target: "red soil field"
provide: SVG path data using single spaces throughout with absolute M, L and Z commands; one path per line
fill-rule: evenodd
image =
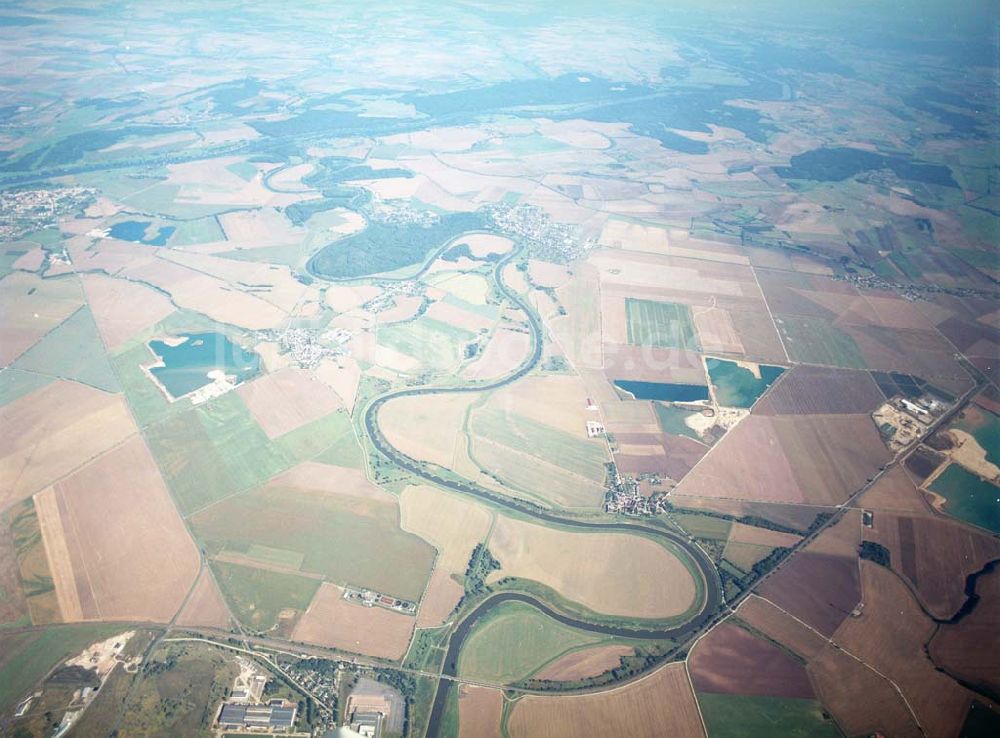
M 610 669 L 618 667 L 622 656 L 630 655 L 635 651 L 632 647 L 620 645 L 607 645 L 573 652 L 558 659 L 533 676 L 537 680 L 568 681 L 598 675 Z
M 937 671 L 925 652 L 925 645 L 935 630 L 935 625 L 921 610 L 903 582 L 893 572 L 873 562 L 863 561 L 861 574 L 865 601 L 865 607 L 859 616 L 847 618 L 834 637 L 835 642 L 896 683 L 906 697 L 920 724 L 928 736 L 950 736 L 958 734 L 971 701 L 971 694 L 952 679 Z
M 892 568 L 914 587 L 920 599 L 934 616 L 945 619 L 950 617 L 966 602 L 965 583 L 967 575 L 979 570 L 989 561 L 1000 558 L 1000 540 L 959 523 L 941 518 L 925 516 L 912 517 L 885 513 L 875 513 L 873 527 L 864 531 L 864 539 L 878 542 L 890 550 Z
M 801 365 L 790 370 L 755 407 L 754 412 L 761 415 L 808 414 L 847 414 L 870 413 L 885 400 L 873 378 L 867 372 L 808 366 Z
M 695 691 L 739 695 L 803 698 L 810 698 L 814 696 L 804 665 L 779 647 L 734 624 L 726 622 L 717 626 L 698 642 L 692 651 L 688 663 Z
M 950 675 L 992 694 L 1000 693 L 1000 636 L 1000 566 L 981 576 L 977 581 L 976 593 L 980 598 L 970 613 L 957 623 L 941 625 L 929 644 L 929 654 L 935 665 Z
M 805 551 L 796 555 L 767 580 L 760 588 L 760 594 L 829 637 L 861 600 L 861 593 L 856 560 L 840 556 L 835 556 Z

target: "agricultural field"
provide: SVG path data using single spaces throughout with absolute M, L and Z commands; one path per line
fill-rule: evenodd
M 434 549 L 418 537 L 401 529 L 397 498 L 367 481 L 359 471 L 309 462 L 271 480 L 265 485 L 221 501 L 189 517 L 192 528 L 208 554 L 217 561 L 264 568 L 285 574 L 307 575 L 337 583 L 366 587 L 411 600 L 419 599 L 431 570 Z
M 594 694 L 562 697 L 538 696 L 524 696 L 516 703 L 506 726 L 512 738 L 525 738 L 536 735 L 568 738 L 596 731 L 607 733 L 649 737 L 666 734 L 688 738 L 705 736 L 696 701 L 683 664 L 672 664 L 661 668 L 642 680 L 619 688 Z
M 602 614 L 636 618 L 669 618 L 679 616 L 696 604 L 697 589 L 694 576 L 679 555 L 650 540 L 618 533 L 577 533 L 526 523 L 506 517 L 499 517 L 493 528 L 488 544 L 492 554 L 501 564 L 501 569 L 490 578 L 515 577 L 533 580 L 551 588 L 569 600 Z M 657 586 L 636 597 L 633 582 L 655 577 Z M 583 557 L 602 562 L 600 573 L 584 571 L 578 564 Z
M 0 734 L 228 737 L 215 718 L 243 658 L 281 668 L 267 694 L 298 702 L 297 735 L 341 728 L 351 689 L 399 692 L 386 738 L 617 736 L 954 736 L 989 732 L 1000 688 L 995 664 L 1000 478 L 1000 200 L 997 185 L 995 4 L 922 1 L 918 13 L 880 3 L 803 5 L 794 19 L 758 3 L 410 7 L 405 4 L 270 4 L 247 0 L 232 8 L 24 1 L 0 12 L 0 313 Z M 63 682 L 18 719 L 13 709 L 70 650 L 127 624 L 136 627 L 136 670 L 117 669 L 75 727 L 58 729 L 74 689 Z
M 632 345 L 699 350 L 690 310 L 686 306 L 672 303 L 627 298 L 625 303 L 627 324 L 627 342 Z
M 485 618 L 479 621 L 463 647 L 458 670 L 459 674 L 470 679 L 501 684 L 515 682 L 526 678 L 570 651 L 580 647 L 598 643 L 603 636 L 574 630 L 556 622 L 529 605 L 513 602 L 498 606 Z

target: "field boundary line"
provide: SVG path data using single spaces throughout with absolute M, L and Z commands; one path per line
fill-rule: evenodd
M 766 602 L 811 631 L 827 643 L 867 668 L 892 686 L 910 713 L 915 724 L 922 734 L 927 735 L 917 716 L 902 690 L 895 681 L 842 646 L 834 641 L 832 637 L 827 637 L 812 626 L 786 610 L 764 596 L 755 593 L 752 595 Z

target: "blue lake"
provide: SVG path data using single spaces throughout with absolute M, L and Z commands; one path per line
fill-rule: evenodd
M 615 386 L 629 393 L 639 400 L 655 400 L 681 402 L 690 402 L 709 399 L 708 387 L 700 385 L 661 383 L 623 380 L 615 380 Z
M 190 334 L 184 342 L 173 346 L 161 340 L 150 341 L 148 345 L 152 352 L 163 361 L 164 367 L 151 367 L 150 372 L 162 383 L 172 397 L 177 398 L 188 394 L 213 381 L 207 376 L 209 371 L 220 370 L 235 377 L 238 384 L 260 373 L 260 358 L 255 352 L 247 351 L 223 334 L 212 332 Z
M 151 221 L 123 221 L 112 226 L 109 234 L 111 238 L 155 246 L 165 246 L 167 241 L 177 228 L 173 226 L 166 226 L 159 228 L 154 236 L 147 238 L 146 234 L 147 228 L 151 225 Z

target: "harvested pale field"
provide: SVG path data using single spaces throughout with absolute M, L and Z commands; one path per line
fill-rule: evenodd
M 371 356 L 371 361 L 379 366 L 401 373 L 416 373 L 422 366 L 421 360 L 383 344 L 374 344 Z M 365 355 L 358 353 L 359 359 Z
M 131 267 L 123 272 L 126 277 L 151 284 L 169 293 L 177 305 L 203 314 L 217 321 L 255 330 L 275 327 L 288 317 L 285 311 L 273 304 L 245 290 L 232 287 L 224 281 L 162 259 L 155 259 L 153 263 L 147 263 L 137 267 Z
M 919 728 L 906 704 L 892 685 L 870 668 L 828 643 L 817 657 L 811 659 L 807 667 L 819 698 L 846 735 L 855 736 L 878 734 L 903 738 L 921 738 L 926 735 Z
M 477 397 L 472 393 L 441 393 L 435 394 L 396 398 L 385 403 L 379 411 L 379 427 L 386 438 L 393 446 L 412 458 L 430 462 L 452 469 L 457 454 L 467 441 L 464 425 L 467 411 Z
M 305 285 L 293 277 L 289 268 L 285 266 L 230 259 L 187 251 L 171 249 L 157 253 L 160 258 L 181 265 L 222 280 L 237 290 L 245 290 L 276 306 L 286 313 L 293 313 L 304 300 L 317 294 L 316 290 Z
M 423 297 L 415 295 L 406 295 L 395 298 L 394 306 L 376 314 L 378 323 L 382 325 L 409 320 L 416 316 L 423 302 Z
M 438 289 L 443 290 L 442 297 L 446 293 L 450 294 L 464 302 L 474 305 L 486 305 L 492 290 L 491 283 L 481 274 L 462 271 L 454 271 L 456 265 L 451 265 L 448 269 L 443 271 L 427 281 Z M 475 268 L 474 262 L 469 268 Z
M 458 738 L 500 738 L 501 734 L 500 726 L 503 703 L 503 695 L 500 690 L 463 684 L 459 684 L 458 689 L 459 725 Z
M 232 623 L 228 607 L 222 597 L 210 568 L 205 567 L 190 597 L 177 618 L 177 624 L 184 626 L 195 626 L 228 629 Z
M 443 301 L 434 301 L 426 311 L 427 317 L 458 328 L 473 332 L 488 329 L 494 324 L 494 320 L 483 315 Z
M 636 536 L 613 533 L 584 533 L 568 532 L 500 516 L 487 545 L 503 567 L 489 576 L 492 582 L 504 577 L 518 577 L 537 581 L 552 588 L 567 598 L 599 613 L 638 618 L 667 618 L 680 615 L 695 603 L 695 583 L 691 574 L 679 558 L 653 541 Z M 636 582 L 645 582 L 640 591 L 643 596 L 637 597 Z
M 239 387 L 236 391 L 269 438 L 274 439 L 338 410 L 342 407 L 339 397 L 324 383 L 307 370 L 290 367 L 273 373 L 267 374 Z
M 816 631 L 761 597 L 753 595 L 742 602 L 736 613 L 737 617 L 778 643 L 788 648 L 807 661 L 819 654 L 827 644 L 827 640 Z
M 864 539 L 878 542 L 889 550 L 892 568 L 911 584 L 928 610 L 938 618 L 947 619 L 954 615 L 966 601 L 965 584 L 967 576 L 981 569 L 990 561 L 1000 558 L 1000 540 L 956 521 L 940 517 L 920 516 L 903 516 L 887 513 L 878 513 L 874 515 L 873 528 L 864 530 Z
M 876 482 L 860 499 L 860 503 L 864 508 L 875 511 L 922 514 L 930 512 L 930 508 L 921 493 L 902 466 L 898 466 L 891 469 Z
M 340 398 L 346 408 L 353 414 L 353 410 L 361 375 L 361 370 L 356 360 L 350 357 L 341 357 L 338 362 L 331 359 L 324 359 L 314 371 L 316 377 L 334 391 Z
M 474 547 L 485 540 L 490 528 L 492 513 L 483 506 L 464 498 L 427 485 L 412 485 L 405 488 L 400 497 L 401 527 L 424 538 L 438 550 L 436 568 L 449 573 L 460 574 L 465 572 Z
M 109 394 L 75 382 L 57 380 L 0 408 L 0 510 L 5 508 L 39 490 L 132 435 L 136 429 L 122 396 Z
M 100 274 L 83 274 L 80 278 L 97 327 L 108 350 L 113 351 L 134 336 L 154 326 L 173 312 L 175 308 L 168 298 L 159 292 L 136 282 L 108 277 Z
M 43 279 L 37 275 L 20 272 L 14 272 L 0 280 L 0 367 L 8 365 L 40 339 L 74 313 L 85 303 L 78 285 L 71 279 Z
M 685 290 L 720 296 L 755 297 L 759 294 L 749 267 L 741 264 L 706 262 L 694 259 L 600 249 L 593 251 L 587 261 L 599 269 L 602 284 L 662 290 Z
M 416 628 L 436 627 L 444 623 L 464 595 L 464 587 L 456 582 L 448 571 L 436 567 L 432 574 L 423 597 L 420 602 L 416 622 Z
M 728 541 L 733 542 L 774 547 L 792 547 L 801 540 L 801 536 L 779 531 L 753 526 L 738 522 L 734 522 L 731 527 Z
M 368 480 L 362 471 L 313 461 L 306 461 L 271 479 L 267 485 L 277 487 L 289 487 L 301 490 L 312 490 L 334 495 L 374 501 L 378 503 L 389 503 L 393 498 Z
M 270 171 L 269 183 L 271 187 L 277 190 L 308 192 L 312 189 L 301 181 L 306 177 L 315 169 L 314 164 L 310 163 L 304 163 L 283 168 L 279 167 Z
M 836 643 L 894 681 L 905 695 L 927 735 L 941 736 L 958 734 L 971 701 L 969 692 L 945 675 L 937 671 L 925 652 L 925 645 L 935 631 L 935 624 L 922 612 L 904 583 L 889 570 L 871 562 L 862 561 L 862 578 L 865 606 L 859 617 L 846 619 L 833 637 Z
M 326 304 L 336 312 L 341 313 L 350 312 L 373 299 L 382 293 L 382 289 L 374 285 L 355 285 L 333 284 L 327 287 L 325 297 Z
M 1000 659 L 996 658 L 1000 650 L 1000 631 L 997 627 L 1000 616 L 1000 571 L 995 568 L 990 572 L 979 577 L 976 583 L 976 592 L 980 598 L 973 610 L 958 623 L 941 625 L 930 642 L 929 653 L 935 665 L 951 675 L 987 693 L 996 694 L 1000 686 Z
M 619 666 L 622 657 L 634 654 L 634 648 L 623 645 L 606 645 L 574 651 L 559 658 L 531 677 L 536 680 L 569 681 L 595 676 Z
M 699 343 L 705 352 L 715 353 L 742 354 L 745 349 L 736 330 L 729 312 L 720 308 L 712 307 L 705 308 L 699 307 L 692 307 L 692 314 Z
M 349 602 L 343 598 L 343 588 L 324 582 L 293 631 L 291 640 L 305 642 L 371 656 L 396 660 L 402 658 L 408 647 L 415 623 L 414 617 L 379 607 L 367 607 Z
M 575 266 L 574 278 L 556 292 L 568 314 L 546 321 L 552 335 L 575 367 L 603 368 L 602 321 L 599 272 L 587 262 Z M 517 273 L 512 265 L 511 270 Z M 505 272 L 505 280 L 509 272 Z
M 530 279 L 534 285 L 544 288 L 557 288 L 565 284 L 572 275 L 571 271 L 564 265 L 541 261 L 534 259 L 530 259 L 528 265 L 528 272 Z
M 772 419 L 753 415 L 742 421 L 711 449 L 698 466 L 693 469 L 671 494 L 676 497 L 686 496 L 728 498 L 798 503 L 804 501 L 804 494 L 797 484 L 788 458 L 778 442 Z M 754 474 L 748 474 L 747 469 L 754 469 Z
M 800 365 L 785 373 L 766 396 L 756 405 L 755 412 L 762 415 L 847 414 L 870 413 L 884 401 L 883 396 L 871 375 L 867 372 Z
M 860 586 L 857 559 L 805 551 L 796 554 L 761 585 L 758 592 L 782 609 L 829 637 L 862 600 L 862 591 Z
M 42 265 L 45 259 L 45 251 L 40 247 L 35 247 L 22 255 L 11 265 L 13 270 L 23 270 L 31 272 L 37 271 Z
M 586 439 L 586 421 L 595 419 L 595 413 L 587 410 L 588 390 L 579 377 L 572 375 L 533 375 L 521 379 L 492 393 L 485 407 L 492 409 L 497 409 L 509 414 L 514 414 L 563 431 L 581 439 Z
M 475 381 L 499 378 L 508 374 L 518 367 L 527 356 L 531 347 L 530 335 L 521 331 L 500 328 L 494 333 L 477 359 L 462 370 L 461 375 L 463 379 Z
M 508 729 L 511 738 L 528 738 L 536 736 L 576 738 L 585 735 L 613 735 L 637 738 L 659 738 L 666 735 L 675 738 L 693 738 L 705 736 L 698 707 L 687 676 L 685 665 L 679 663 L 668 665 L 637 681 L 620 688 L 593 694 L 566 696 L 525 696 L 519 700 L 509 716 Z
M 617 400 L 601 402 L 601 412 L 607 429 L 616 434 L 643 433 L 656 434 L 662 432 L 651 401 Z
M 229 166 L 240 161 L 240 157 L 224 157 L 212 159 L 168 165 L 168 175 L 164 185 L 180 187 L 174 199 L 179 204 L 244 206 L 250 207 L 264 205 L 284 206 L 302 199 L 302 195 L 271 192 L 265 187 L 260 176 L 255 176 L 248 181 L 229 170 Z M 235 213 L 226 213 L 220 217 Z
M 504 284 L 516 293 L 522 294 L 528 291 L 530 287 L 524 274 L 518 269 L 516 264 L 511 263 L 506 266 L 502 273 L 502 279 Z
M 804 665 L 784 650 L 738 626 L 727 621 L 718 625 L 697 641 L 688 659 L 688 664 L 694 689 L 700 694 L 704 692 L 723 694 L 811 699 L 814 695 Z
M 662 228 L 632 223 L 614 218 L 610 218 L 604 226 L 599 239 L 601 245 L 622 249 L 662 254 L 666 254 L 670 239 L 666 230 Z
M 37 506 L 48 552 L 61 537 L 68 552 L 72 583 L 56 573 L 60 567 L 52 566 L 56 588 L 76 587 L 82 619 L 170 621 L 181 605 L 199 570 L 198 552 L 176 510 L 153 459 L 141 438 L 137 437 L 107 453 L 35 498 L 51 497 L 51 503 Z M 58 509 L 58 521 L 48 519 L 49 511 Z

